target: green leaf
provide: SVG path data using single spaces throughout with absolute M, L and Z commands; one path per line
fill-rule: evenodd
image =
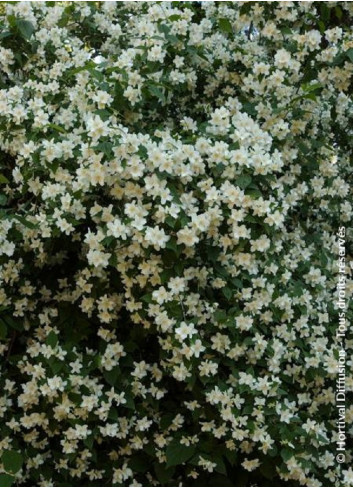
M 13 218 L 17 219 L 18 221 L 26 227 L 30 229 L 34 229 L 38 226 L 37 225 L 28 220 L 22 216 L 17 215 L 13 215 Z
M 294 296 L 298 297 L 302 295 L 302 294 L 305 290 L 305 286 L 302 281 L 298 280 L 293 282 L 293 287 L 292 292 Z
M 8 330 L 6 323 L 0 319 L 0 339 L 5 339 L 7 335 L 7 328 Z
M 2 174 L 0 174 L 0 183 L 3 183 L 8 184 L 9 182 L 9 180 Z
M 21 468 L 23 463 L 23 459 L 21 454 L 13 450 L 5 450 L 3 453 L 2 457 L 2 461 L 4 466 L 5 471 L 10 473 L 12 474 L 16 474 Z
M 323 22 L 327 23 L 329 21 L 330 17 L 330 10 L 325 3 L 326 2 L 321 2 L 320 7 L 320 11 L 321 17 L 323 21 Z
M 216 463 L 216 469 L 215 467 L 216 472 L 220 473 L 224 475 L 227 475 L 227 472 L 225 464 L 222 456 L 221 455 L 217 455 L 214 454 L 210 455 L 210 460 L 215 463 Z
M 58 341 L 58 337 L 57 336 L 54 332 L 55 331 L 51 331 L 48 336 L 46 340 L 46 343 L 47 345 L 52 347 L 53 348 L 55 347 Z
M 245 189 L 249 186 L 252 181 L 251 177 L 248 175 L 242 175 L 236 179 L 236 183 L 241 189 Z
M 319 30 L 322 36 L 324 33 L 326 28 L 325 27 L 325 23 L 321 20 L 319 20 L 318 23 Z
M 156 97 L 164 104 L 166 100 L 163 91 L 159 88 L 153 85 L 150 85 L 148 88 L 148 92 L 149 90 L 150 94 Z
M 243 284 L 241 280 L 236 278 L 232 278 L 231 280 L 232 282 L 235 286 L 236 287 L 240 289 L 243 287 Z
M 220 254 L 220 249 L 217 247 L 212 246 L 208 246 L 206 250 L 207 252 L 207 256 L 210 261 L 214 263 L 216 263 Z
M 24 39 L 29 40 L 32 35 L 34 31 L 34 27 L 31 22 L 28 21 L 23 19 L 17 19 L 16 22 L 17 27 L 20 33 Z
M 281 33 L 284 35 L 292 35 L 292 30 L 287 26 L 283 26 L 285 27 L 280 28 Z
M 63 368 L 64 367 L 64 363 L 63 362 L 58 360 L 54 360 L 50 359 L 48 362 L 52 371 L 54 375 L 58 374 Z M 54 357 L 50 357 L 52 358 Z
M 166 248 L 171 250 L 175 252 L 176 254 L 178 251 L 178 246 L 175 238 L 173 236 L 171 239 L 170 238 L 166 244 Z
M 243 102 L 242 104 L 243 108 L 248 114 L 252 116 L 256 116 L 257 115 L 257 111 L 254 104 L 253 104 L 249 102 Z
M 254 2 L 246 2 L 241 6 L 240 10 L 240 14 L 241 16 L 244 15 L 249 14 L 250 11 Z
M 304 468 L 309 470 L 313 468 L 313 464 L 308 460 L 301 458 L 299 460 L 300 465 Z
M 174 414 L 166 414 L 162 416 L 159 423 L 159 426 L 161 430 L 166 430 L 172 423 L 175 416 Z
M 195 451 L 195 446 L 187 446 L 183 445 L 177 440 L 173 440 L 168 446 L 166 452 L 167 464 L 167 468 L 173 466 L 182 464 L 190 459 L 194 455 Z
M 335 9 L 335 13 L 338 19 L 341 20 L 343 14 L 342 9 L 338 6 L 336 6 Z
M 224 323 L 227 319 L 227 315 L 226 311 L 222 310 L 216 310 L 214 314 L 214 320 L 220 323 Z
M 232 26 L 229 20 L 225 18 L 220 18 L 218 22 L 221 30 L 222 31 L 226 33 L 232 33 L 233 31 Z
M 46 126 L 48 128 L 49 128 L 53 129 L 61 133 L 67 134 L 66 133 L 67 131 L 63 128 L 60 126 L 56 124 L 51 123 Z
M 11 487 L 15 479 L 12 475 L 8 474 L 0 474 L 0 487 Z
M 160 277 L 162 284 L 163 284 L 167 283 L 172 276 L 172 271 L 170 270 L 164 270 L 160 273 Z
M 89 70 L 89 68 L 94 68 L 95 65 L 93 61 L 89 61 L 83 65 L 76 68 L 74 68 L 70 69 L 65 72 L 65 75 L 70 76 L 75 75 L 83 71 Z
M 3 315 L 3 321 L 9 326 L 14 329 L 18 331 L 23 331 L 24 327 L 23 322 L 24 321 L 19 318 L 20 319 L 13 319 L 13 317 L 9 315 L 5 315 L 4 317 Z
M 92 435 L 87 438 L 83 440 L 83 444 L 90 450 L 92 450 L 94 439 L 94 437 Z
M 311 92 L 319 89 L 323 87 L 321 83 L 316 83 L 312 84 L 306 83 L 308 84 L 302 84 L 301 87 L 303 91 L 307 92 Z
M 169 482 L 170 482 L 176 468 L 172 467 L 168 467 L 163 464 L 156 463 L 154 464 L 154 468 L 158 481 L 162 484 L 160 485 L 165 485 Z
M 102 109 L 98 109 L 94 111 L 94 114 L 99 116 L 103 121 L 106 121 L 110 118 L 111 114 L 108 110 Z
M 135 405 L 134 399 L 131 394 L 126 393 L 125 395 L 126 403 L 123 405 L 125 409 L 126 408 L 133 410 L 134 412 L 136 408 Z
M 353 62 L 353 48 L 351 48 L 346 51 L 346 55 L 347 55 L 351 62 Z
M 244 345 L 249 346 L 253 345 L 254 341 L 252 337 L 246 337 L 243 342 Z
M 108 417 L 110 420 L 117 421 L 119 416 L 118 417 L 118 412 L 116 408 L 115 407 L 111 407 L 109 411 Z
M 7 198 L 5 194 L 0 194 L 0 206 L 4 206 L 7 202 Z
M 113 243 L 114 243 L 116 238 L 113 237 L 115 236 L 106 236 L 101 242 L 103 245 L 108 247 Z
M 266 460 L 260 467 L 260 471 L 263 476 L 267 479 L 272 480 L 276 474 L 276 471 L 275 466 L 271 460 Z
M 170 18 L 167 18 L 171 21 L 177 21 L 181 19 L 182 18 L 181 16 L 177 14 L 174 14 L 168 17 Z
M 144 295 L 139 299 L 142 300 L 144 302 L 148 303 L 148 304 L 152 302 L 152 295 L 153 294 L 149 293 Z
M 111 155 L 113 146 L 112 142 L 104 141 L 93 147 L 95 149 L 102 152 L 106 155 L 108 156 Z
M 104 76 L 103 73 L 102 73 L 96 69 L 92 67 L 91 67 L 87 69 L 92 76 L 99 82 L 102 82 L 104 80 Z
M 165 219 L 165 223 L 171 228 L 174 229 L 175 225 L 177 221 L 176 219 L 170 216 L 169 216 Z
M 282 458 L 284 462 L 288 461 L 293 455 L 294 454 L 293 450 L 287 447 L 286 447 L 282 449 L 280 453 Z
M 10 26 L 10 27 L 15 28 L 16 26 L 16 22 L 17 20 L 15 15 L 9 15 L 8 17 L 7 15 L 7 20 Z
M 171 27 L 165 24 L 160 24 L 158 25 L 158 29 L 161 33 L 168 34 L 170 32 L 171 28 Z
M 307 147 L 304 143 L 300 142 L 299 141 L 298 146 L 299 150 L 305 155 L 309 153 L 310 152 L 310 148 Z
M 226 298 L 228 301 L 232 298 L 233 294 L 232 290 L 228 287 L 223 287 L 222 290 L 223 294 Z
M 3 31 L 5 32 L 1 32 L 0 35 L 0 39 L 3 39 L 11 36 L 13 34 L 9 31 Z
M 225 452 L 225 456 L 229 463 L 234 466 L 237 459 L 237 454 L 236 450 L 228 450 Z
M 116 367 L 112 369 L 113 370 L 103 372 L 103 375 L 105 379 L 110 385 L 114 386 L 121 372 L 119 367 Z

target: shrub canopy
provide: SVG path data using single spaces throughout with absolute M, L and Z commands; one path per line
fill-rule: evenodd
M 152 2 L 2 2 L 0 17 L 0 207 L 0 325 L 2 364 L 0 475 L 1 484 L 117 486 L 140 485 L 351 485 L 353 471 L 335 461 L 338 415 L 335 404 L 337 369 L 337 231 L 351 222 L 353 38 L 351 24 L 352 2 Z M 351 429 L 353 407 L 346 406 L 347 429 Z M 346 389 L 351 392 L 353 384 L 348 361 Z M 347 444 L 346 462 L 353 461 Z M 352 280 L 347 280 L 347 293 L 352 290 Z M 347 337 L 347 353 L 353 344 Z

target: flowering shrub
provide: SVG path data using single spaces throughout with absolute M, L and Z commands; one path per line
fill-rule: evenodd
M 1 208 L 0 269 L 2 381 L 1 400 L 0 482 L 4 485 L 86 485 L 90 486 L 171 485 L 352 485 L 352 450 L 347 444 L 345 465 L 335 463 L 338 417 L 335 405 L 337 366 L 337 230 L 352 220 L 352 75 L 353 69 L 352 2 L 1 2 L 0 81 Z M 346 406 L 347 433 L 352 434 L 353 406 Z M 346 391 L 352 392 L 351 361 L 346 364 Z M 347 294 L 353 290 L 351 277 L 347 276 Z M 346 350 L 351 352 L 352 340 L 347 337 Z

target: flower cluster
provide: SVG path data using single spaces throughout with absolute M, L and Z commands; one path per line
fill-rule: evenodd
M 1 396 L 0 482 L 23 485 L 151 486 L 166 485 L 351 485 L 353 452 L 347 446 L 345 467 L 335 462 L 338 417 L 335 402 L 337 367 L 337 227 L 348 226 L 352 219 L 352 143 L 353 5 L 349 2 L 206 2 L 2 2 L 0 16 L 0 329 L 2 365 Z M 352 363 L 346 360 L 346 396 L 353 390 Z M 353 407 L 346 405 L 347 438 L 352 433 Z M 353 281 L 347 266 L 347 295 L 353 291 Z M 347 336 L 346 351 L 351 351 L 353 340 Z

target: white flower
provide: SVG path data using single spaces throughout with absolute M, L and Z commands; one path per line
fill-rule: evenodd
M 191 229 L 190 229 L 185 228 L 179 231 L 178 231 L 177 235 L 178 237 L 177 244 L 183 244 L 186 246 L 190 247 L 197 243 L 199 239 Z
M 250 472 L 254 470 L 260 466 L 260 464 L 259 459 L 248 460 L 246 457 L 243 463 L 241 464 L 246 470 Z
M 164 231 L 157 226 L 153 228 L 149 227 L 147 227 L 145 235 L 145 239 L 149 244 L 153 245 L 156 250 L 158 250 L 162 248 L 165 248 L 166 244 L 170 238 L 170 236 L 167 236 Z
M 108 126 L 108 122 L 106 120 L 105 122 L 97 115 L 94 116 L 89 118 L 86 123 L 87 128 L 90 136 L 93 140 L 97 140 L 98 139 L 102 136 L 106 136 L 109 132 Z
M 236 323 L 238 328 L 242 331 L 246 331 L 250 330 L 253 324 L 253 320 L 251 317 L 243 315 L 240 315 L 236 317 Z
M 189 337 L 191 338 L 193 335 L 197 333 L 197 329 L 194 326 L 194 325 L 190 323 L 188 324 L 183 321 L 184 322 L 181 322 L 179 327 L 174 330 L 176 334 L 180 340 L 184 340 Z
M 62 380 L 62 378 L 58 376 L 54 376 L 54 377 L 48 379 L 47 381 L 49 388 L 53 391 L 60 390 L 58 391 L 63 391 L 67 383 L 67 382 Z
M 352 487 L 353 483 L 353 470 L 350 466 L 347 470 L 342 470 L 343 480 L 343 481 L 347 488 L 348 487 Z
M 290 53 L 284 49 L 280 49 L 276 52 L 275 57 L 275 64 L 280 68 L 286 68 L 290 65 L 291 57 Z

